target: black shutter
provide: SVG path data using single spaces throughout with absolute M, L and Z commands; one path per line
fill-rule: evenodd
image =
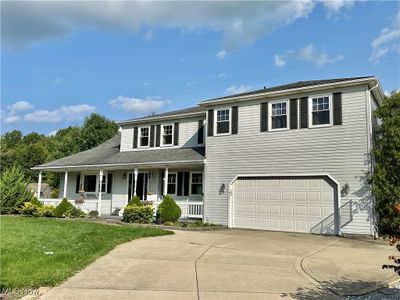
M 184 196 L 188 196 L 189 194 L 189 187 L 190 173 L 188 172 L 184 172 Z
M 204 144 L 204 120 L 199 120 L 198 123 L 198 132 L 197 136 L 198 140 L 198 144 Z
M 151 125 L 150 130 L 150 136 L 149 134 L 150 142 L 150 147 L 154 147 L 154 137 L 155 129 L 155 125 Z
M 238 132 L 238 106 L 233 106 L 232 109 L 232 134 L 237 134 Z
M 161 183 L 161 196 L 165 195 L 164 194 L 164 172 L 161 172 L 161 181 L 160 179 Z
M 290 129 L 298 129 L 298 100 L 296 99 L 290 99 Z
M 111 194 L 112 192 L 112 177 L 113 179 L 112 175 L 113 175 L 112 173 L 108 173 L 107 182 L 107 194 Z
M 213 132 L 214 118 L 214 110 L 212 109 L 210 110 L 208 110 L 207 125 L 207 136 L 213 136 Z
M 177 194 L 178 196 L 182 196 L 183 186 L 183 172 L 178 172 L 177 177 Z
M 174 123 L 174 145 L 178 145 L 179 143 L 179 123 Z
M 161 129 L 161 125 L 157 125 L 156 128 L 156 147 L 160 147 L 160 139 Z
M 333 125 L 342 125 L 342 93 L 340 92 L 336 92 L 338 93 L 333 93 Z
M 80 187 L 80 178 L 81 178 L 80 174 L 77 174 L 76 181 L 76 188 L 75 193 L 79 193 Z
M 137 148 L 138 146 L 138 127 L 134 127 L 133 140 L 133 148 Z
M 261 103 L 260 116 L 260 131 L 263 132 L 268 131 L 268 103 Z
M 303 128 L 308 128 L 308 97 L 302 97 L 304 98 L 300 98 L 300 127 Z

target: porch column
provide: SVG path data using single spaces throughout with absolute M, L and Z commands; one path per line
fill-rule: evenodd
M 41 189 L 42 173 L 42 171 L 39 171 L 38 183 L 37 194 L 37 198 L 40 199 Z
M 166 166 L 164 174 L 164 187 L 163 192 L 164 190 L 164 196 L 168 194 L 167 188 L 168 190 L 168 169 Z
M 67 188 L 68 176 L 68 172 L 67 170 L 65 171 L 64 182 L 63 197 L 64 198 L 66 198 L 67 194 Z
M 102 189 L 101 191 L 102 186 L 103 174 L 103 169 L 100 169 L 99 174 L 99 189 L 98 206 L 98 214 L 100 217 L 101 213 L 101 209 L 102 193 Z
M 134 196 L 137 196 L 137 182 L 138 174 L 138 170 L 136 167 L 134 170 Z

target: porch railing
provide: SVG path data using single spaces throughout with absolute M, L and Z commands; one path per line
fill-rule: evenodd
M 203 218 L 203 202 L 195 201 L 176 201 L 177 205 L 181 208 L 182 213 L 181 214 L 181 218 Z M 161 201 L 153 202 L 153 204 L 155 209 L 155 213 L 158 209 L 159 204 L 160 206 Z
M 85 200 L 84 203 L 75 203 L 75 200 L 68 200 L 70 203 L 76 207 L 80 208 L 83 211 L 87 213 L 91 211 L 96 210 L 98 211 L 98 200 Z M 40 199 L 39 201 L 44 205 L 51 205 L 56 206 L 63 200 L 61 199 Z

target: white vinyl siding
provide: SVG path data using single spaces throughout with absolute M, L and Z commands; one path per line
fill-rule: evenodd
M 342 225 L 341 230 L 346 233 L 372 234 L 371 219 L 371 197 L 365 174 L 368 169 L 367 160 L 366 100 L 365 85 L 324 91 L 323 95 L 338 91 L 342 92 L 342 109 L 343 125 L 311 129 L 289 130 L 277 132 L 260 132 L 260 102 L 256 101 L 240 104 L 239 127 L 239 134 L 220 137 L 207 137 L 206 144 L 207 162 L 205 166 L 205 221 L 228 225 L 228 204 L 229 184 L 234 177 L 239 174 L 297 174 L 328 173 L 342 185 L 348 183 L 351 191 L 341 199 Z M 310 96 L 311 94 L 290 95 L 291 98 Z
M 198 131 L 198 121 L 204 119 L 203 117 L 192 118 L 194 117 L 186 119 L 180 119 L 175 121 L 171 121 L 169 124 L 176 122 L 179 122 L 179 146 L 170 146 L 165 148 L 178 147 L 200 147 L 205 145 L 203 144 L 198 144 L 198 139 L 197 135 Z M 132 149 L 133 135 L 133 128 L 138 125 L 122 125 L 121 140 L 121 151 L 141 151 L 145 148 L 140 148 Z M 160 124 L 164 122 L 156 122 L 145 124 L 148 126 Z M 139 141 L 139 131 L 138 133 L 138 143 Z M 204 131 L 204 136 L 206 135 L 206 131 Z M 162 136 L 159 141 L 162 142 Z M 155 137 L 149 137 L 152 139 Z M 154 133 L 156 134 L 156 129 Z M 158 147 L 148 149 L 153 149 Z

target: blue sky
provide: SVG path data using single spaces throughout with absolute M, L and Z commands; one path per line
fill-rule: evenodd
M 139 2 L 29 2 L 2 2 L 1 89 L 1 132 L 18 129 L 26 133 L 33 131 L 48 134 L 66 126 L 81 124 L 85 116 L 94 111 L 114 120 L 122 120 L 146 115 L 152 112 L 160 112 L 192 106 L 204 99 L 302 80 L 372 75 L 378 76 L 385 91 L 400 89 L 400 15 L 399 2 L 361 2 L 337 0 L 328 2 L 315 1 L 293 2 Z

